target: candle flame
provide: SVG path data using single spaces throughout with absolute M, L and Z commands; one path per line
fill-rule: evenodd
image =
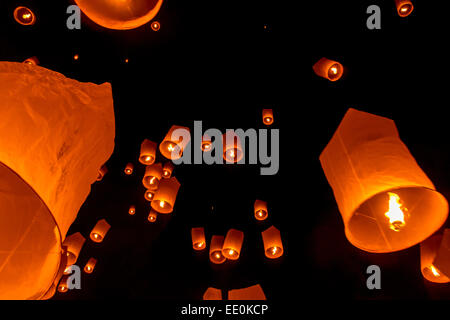
M 232 249 L 229 250 L 229 255 L 233 255 L 234 254 L 234 250 Z
M 278 249 L 277 247 L 274 247 L 270 250 L 272 251 L 272 255 L 275 255 L 277 253 Z
M 155 179 L 157 178 L 153 176 L 149 181 L 150 184 L 153 184 Z
M 168 145 L 168 149 L 171 153 L 174 149 L 174 146 L 171 144 Z
M 385 214 L 385 216 L 389 218 L 390 228 L 395 231 L 397 232 L 401 230 L 401 228 L 405 226 L 405 213 L 408 209 L 404 208 L 400 201 L 400 197 L 396 194 L 394 193 L 388 192 L 389 198 L 389 209 Z
M 149 157 L 148 155 L 145 159 L 146 162 L 149 162 L 151 159 L 150 155 Z
M 437 270 L 432 264 L 430 267 L 430 269 L 431 271 L 435 277 L 440 277 L 440 274 Z
M 338 72 L 337 67 L 333 67 L 330 69 L 332 73 L 336 75 Z
M 161 208 L 164 208 L 165 202 L 164 201 L 160 201 L 160 203 L 159 204 Z

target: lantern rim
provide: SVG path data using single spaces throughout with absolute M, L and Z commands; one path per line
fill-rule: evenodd
M 154 164 L 156 159 L 155 158 L 153 155 L 149 154 L 142 154 L 139 158 L 139 162 L 142 164 L 146 165 L 150 165 Z M 150 157 L 150 160 L 146 160 L 147 157 Z
M 34 25 L 36 21 L 36 16 L 33 11 L 29 8 L 24 6 L 19 6 L 14 10 L 13 14 L 15 21 L 20 24 L 26 26 Z M 25 12 L 31 15 L 31 20 L 28 22 L 23 20 L 23 17 L 20 17 L 19 11 L 21 10 L 25 10 L 28 12 Z

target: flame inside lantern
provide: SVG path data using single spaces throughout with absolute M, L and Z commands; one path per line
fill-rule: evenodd
M 395 230 L 393 231 L 399 232 L 406 224 L 405 220 L 406 216 L 407 208 L 404 208 L 399 196 L 396 194 L 388 191 L 389 199 L 389 210 L 384 214 L 389 220 L 390 225 L 390 229 Z
M 440 274 L 437 270 L 432 264 L 430 267 L 429 267 L 432 273 L 435 277 L 440 277 Z

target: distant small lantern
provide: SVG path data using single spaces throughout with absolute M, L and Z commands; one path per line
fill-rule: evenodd
M 412 12 L 414 8 L 414 7 L 411 1 L 409 0 L 395 0 L 397 11 L 399 16 L 401 17 L 405 17 L 409 16 Z
M 210 287 L 210 288 L 207 289 L 203 295 L 203 300 L 222 300 L 222 293 L 220 289 L 218 289 Z
M 223 246 L 222 253 L 225 257 L 231 260 L 236 260 L 239 258 L 244 237 L 244 233 L 241 231 L 234 229 L 230 229 L 227 233 L 226 237 L 225 238 Z
M 211 139 L 208 135 L 204 135 L 202 138 L 201 148 L 203 152 L 208 152 L 212 150 L 212 143 Z
M 215 264 L 219 264 L 223 263 L 226 259 L 223 255 L 222 253 L 224 241 L 224 236 L 214 235 L 211 239 L 209 255 L 210 259 L 211 262 Z
M 133 172 L 134 167 L 132 163 L 128 163 L 125 168 L 124 171 L 126 175 L 131 175 Z
M 86 239 L 82 236 L 80 232 L 78 232 L 68 236 L 67 236 L 63 243 L 63 245 L 67 247 L 66 256 L 67 254 L 67 261 L 66 266 L 70 266 L 76 263 L 77 260 L 80 252 L 84 244 Z
M 190 140 L 190 129 L 186 127 L 179 126 L 174 125 L 170 129 L 161 143 L 159 147 L 161 153 L 165 158 L 175 160 L 181 158 L 184 150 Z
M 161 163 L 158 163 L 147 166 L 146 169 L 142 182 L 145 188 L 153 191 L 158 189 L 160 182 L 161 179 L 163 175 L 163 169 Z
M 131 205 L 128 211 L 128 212 L 130 215 L 134 215 L 136 213 L 136 209 L 134 205 L 132 205 L 132 207 Z
M 172 212 L 174 207 L 178 191 L 180 187 L 180 184 L 176 178 L 173 177 L 168 179 L 163 179 L 160 183 L 159 187 L 155 194 L 152 202 L 151 203 L 151 207 L 156 211 L 160 213 L 167 214 Z
M 235 131 L 228 131 L 222 136 L 223 140 L 223 157 L 226 162 L 231 163 L 235 163 L 240 161 L 243 157 L 243 151 L 241 143 L 240 137 L 233 132 Z
M 261 221 L 266 219 L 268 216 L 267 202 L 259 200 L 256 200 L 254 204 L 254 215 L 256 219 Z
M 107 165 L 103 165 L 99 170 L 98 177 L 97 176 L 97 181 L 101 181 L 104 177 L 108 171 L 107 167 L 105 166 Z
M 230 290 L 228 293 L 228 299 L 231 300 L 266 300 L 266 297 L 260 285 L 258 284 L 253 286 L 246 288 Z
M 77 54 L 76 53 L 73 57 L 73 59 L 77 61 L 78 59 L 79 61 L 79 55 Z
M 14 10 L 14 18 L 19 24 L 24 25 L 32 25 L 36 22 L 36 17 L 32 10 L 26 7 L 20 6 Z
M 102 242 L 110 228 L 111 227 L 105 219 L 102 219 L 97 222 L 90 234 L 90 236 L 91 240 L 98 243 Z
M 145 191 L 144 197 L 146 200 L 151 202 L 153 200 L 154 196 L 154 192 L 150 190 L 146 190 L 146 193 Z
M 67 275 L 63 275 L 58 285 L 58 289 L 57 287 L 58 292 L 63 293 L 67 292 L 69 290 L 67 282 L 69 278 L 69 276 Z
M 146 139 L 142 142 L 140 152 L 139 162 L 145 165 L 150 165 L 154 163 L 156 158 L 156 153 L 157 143 Z
M 421 270 L 423 277 L 429 281 L 437 283 L 445 283 L 450 282 L 450 279 L 443 274 L 434 264 L 434 261 L 441 244 L 443 236 L 440 234 L 435 234 L 421 243 L 420 246 Z
M 279 230 L 273 226 L 262 232 L 262 236 L 264 247 L 266 257 L 273 259 L 278 258 L 283 255 L 284 250 L 283 247 L 281 238 Z
M 193 249 L 198 251 L 202 250 L 206 248 L 206 244 L 205 237 L 204 229 L 203 227 L 199 227 L 197 228 L 193 228 L 191 229 L 191 233 Z
M 273 124 L 274 120 L 273 114 L 273 110 L 271 109 L 263 109 L 262 114 L 263 122 L 265 125 L 269 125 Z
M 159 31 L 161 26 L 160 27 L 160 23 L 157 21 L 155 21 L 151 23 L 151 29 L 154 31 Z
M 156 222 L 157 218 L 158 215 L 156 211 L 152 209 L 150 212 L 148 217 L 148 221 L 154 223 L 152 222 Z
M 90 258 L 86 264 L 84 268 L 84 272 L 88 274 L 91 274 L 93 272 L 97 262 L 97 259 L 93 258 Z
M 37 57 L 33 56 L 33 57 L 28 58 L 24 61 L 22 62 L 29 65 L 39 65 L 40 62 L 39 61 Z
M 174 168 L 174 164 L 173 166 L 172 162 L 166 162 L 163 167 L 163 177 L 166 178 L 170 178 L 172 174 Z
M 340 79 L 342 77 L 344 69 L 341 63 L 325 58 L 321 58 L 313 67 L 314 72 L 319 76 L 329 80 L 332 81 L 336 81 Z

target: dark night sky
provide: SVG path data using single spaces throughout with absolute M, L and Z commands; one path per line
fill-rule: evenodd
M 92 256 L 99 260 L 95 273 L 82 277 L 82 290 L 55 295 L 54 299 L 96 299 L 119 298 L 156 299 L 201 299 L 203 292 L 210 286 L 226 290 L 261 284 L 269 300 L 281 301 L 297 299 L 300 292 L 307 292 L 310 299 L 450 299 L 450 286 L 433 284 L 423 279 L 420 272 L 419 246 L 389 254 L 370 254 L 353 247 L 345 238 L 343 224 L 331 190 L 323 174 L 318 158 L 349 106 L 396 120 L 402 139 L 440 192 L 450 200 L 450 159 L 448 120 L 445 116 L 447 85 L 442 80 L 442 60 L 449 53 L 444 43 L 448 29 L 436 25 L 433 6 L 417 0 L 415 11 L 409 18 L 398 18 L 393 1 L 308 1 L 292 9 L 288 1 L 244 1 L 232 4 L 219 1 L 166 1 L 156 19 L 161 22 L 161 31 L 153 32 L 148 25 L 129 31 L 117 31 L 100 28 L 83 16 L 81 31 L 68 31 L 65 26 L 67 1 L 24 1 L 2 1 L 0 15 L 0 60 L 19 61 L 36 55 L 43 66 L 80 81 L 112 82 L 116 120 L 116 148 L 108 163 L 109 171 L 103 181 L 94 184 L 69 233 L 80 231 L 86 238 L 97 220 L 104 217 L 113 225 L 103 244 L 86 243 L 77 262 L 82 266 Z M 156 225 L 147 223 L 149 204 L 143 200 L 144 188 L 140 182 L 145 168 L 137 162 L 140 144 L 145 137 L 159 143 L 173 123 L 193 128 L 193 120 L 203 120 L 203 128 L 262 128 L 261 111 L 263 107 L 274 108 L 276 128 L 280 129 L 281 142 L 280 171 L 276 176 L 260 176 L 258 165 L 223 166 L 189 165 L 176 166 L 174 174 L 182 184 L 173 214 L 159 217 Z M 236 262 L 215 266 L 209 263 L 207 251 L 194 254 L 190 241 L 190 228 L 205 226 L 208 241 L 212 234 L 225 234 L 230 227 L 246 232 L 241 258 Z M 281 230 L 286 254 L 275 262 L 264 257 L 260 232 L 273 224 Z M 314 75 L 312 65 L 323 56 L 339 61 L 345 66 L 345 76 L 333 84 Z M 39 19 L 35 26 L 27 28 L 14 23 L 12 12 L 21 3 L 34 9 Z M 373 31 L 366 29 L 366 7 L 376 3 L 382 8 L 382 29 Z M 380 265 L 382 272 L 382 290 L 371 291 L 366 288 L 366 267 L 372 264 Z M 269 202 L 270 220 L 258 224 L 252 217 L 252 206 L 256 197 Z M 136 170 L 130 178 L 122 173 L 126 162 L 134 162 Z M 131 204 L 137 204 L 137 214 L 129 217 L 127 210 Z M 75 53 L 80 55 L 78 62 L 71 59 Z

